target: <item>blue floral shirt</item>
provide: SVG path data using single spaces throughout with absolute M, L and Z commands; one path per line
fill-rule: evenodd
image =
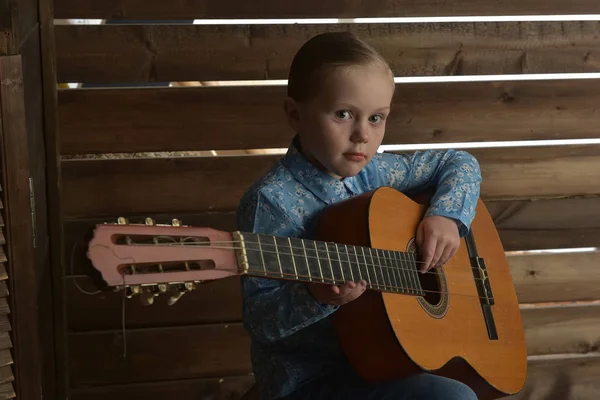
M 238 230 L 281 236 L 311 238 L 316 227 L 318 214 L 328 205 L 383 186 L 390 186 L 406 194 L 432 188 L 436 188 L 426 215 L 446 216 L 456 220 L 461 237 L 465 236 L 474 217 L 480 190 L 481 177 L 479 165 L 475 158 L 463 151 L 450 150 L 438 151 L 422 151 L 409 155 L 378 153 L 358 175 L 340 180 L 334 178 L 310 164 L 298 150 L 296 136 L 285 155 L 257 182 L 242 197 L 237 214 Z M 339 307 L 317 303 L 303 283 L 297 282 L 242 276 L 243 323 L 252 340 L 252 363 L 256 381 L 259 386 L 262 399 L 275 399 L 288 395 L 301 385 L 347 363 L 336 340 L 330 317 Z

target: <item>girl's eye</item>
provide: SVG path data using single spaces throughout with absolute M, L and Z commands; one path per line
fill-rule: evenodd
M 382 121 L 383 117 L 380 115 L 375 115 L 370 117 L 370 121 L 373 123 L 377 123 L 376 124 Z
M 350 118 L 350 112 L 347 110 L 339 110 L 341 111 L 336 111 L 336 116 L 341 119 L 345 119 Z

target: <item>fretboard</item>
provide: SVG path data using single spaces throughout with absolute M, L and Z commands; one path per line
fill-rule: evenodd
M 241 237 L 248 262 L 248 275 L 279 279 L 340 285 L 350 281 L 357 282 L 365 280 L 369 288 L 381 291 L 417 295 L 425 295 L 419 280 L 416 259 L 414 253 L 385 250 L 326 242 L 249 233 L 242 233 Z

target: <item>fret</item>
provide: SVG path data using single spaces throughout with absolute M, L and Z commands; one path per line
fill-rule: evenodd
M 388 289 L 387 285 L 385 281 L 385 276 L 383 275 L 383 271 L 381 261 L 379 258 L 376 248 L 375 251 L 375 255 L 377 258 L 373 257 L 373 249 L 370 249 L 370 253 L 374 264 L 373 268 L 375 272 L 376 277 L 377 277 L 379 282 L 381 282 L 380 287 L 380 289 L 384 290 Z
M 323 275 L 325 283 L 333 284 L 337 284 L 336 277 L 333 270 L 333 266 L 330 258 L 327 244 L 324 242 L 317 241 L 315 245 L 316 245 L 317 249 L 318 257 L 323 268 Z
M 353 250 L 354 250 L 355 260 L 360 280 L 365 280 L 365 278 L 363 276 L 361 266 L 358 255 L 357 251 L 356 246 L 352 246 Z M 367 281 L 368 283 L 368 280 Z
M 260 239 L 260 235 L 255 235 L 256 237 L 257 242 L 258 246 L 258 252 L 260 255 L 261 260 L 263 267 L 265 277 L 267 274 L 267 269 L 264 257 Z
M 244 233 L 243 236 L 244 243 L 246 250 L 246 255 L 248 260 L 249 268 L 249 273 L 252 274 L 259 271 L 255 267 L 262 264 L 263 275 L 266 276 L 268 275 L 267 264 L 262 257 L 262 251 L 259 245 L 260 243 L 258 240 L 258 235 L 250 233 Z
M 385 290 L 389 290 L 392 286 L 392 282 L 389 281 L 390 277 L 391 276 L 387 275 L 389 284 L 385 281 L 386 273 L 388 271 L 381 260 L 380 250 L 379 249 L 375 249 L 375 255 L 377 256 L 377 260 L 379 263 L 379 271 L 381 272 L 381 276 L 383 281 L 383 286 Z
M 310 281 L 312 282 L 312 275 L 309 261 L 308 254 L 306 250 L 305 244 L 303 239 L 300 239 L 302 246 L 304 258 L 304 260 L 306 264 L 307 272 L 309 280 Z
M 397 292 L 401 292 L 402 288 L 401 284 L 398 279 L 398 270 L 397 266 L 394 265 L 393 259 L 391 255 L 391 251 L 387 250 L 388 255 L 387 256 L 388 263 L 390 267 L 391 275 L 393 279 L 395 286 L 395 291 Z
M 344 245 L 345 251 L 345 255 L 348 261 L 349 268 L 352 282 L 356 282 L 361 278 L 358 278 L 359 274 L 358 265 L 356 260 L 353 264 L 353 260 L 351 258 L 351 254 L 349 250 L 347 245 Z M 357 272 L 355 275 L 355 271 Z
M 378 262 L 382 263 L 384 275 L 388 277 L 388 281 L 390 284 L 387 289 L 394 291 L 394 285 L 392 282 L 392 278 L 390 269 L 391 269 L 389 265 L 388 266 L 388 261 L 386 257 L 385 256 L 385 251 L 380 249 L 377 249 L 377 257 L 378 255 L 380 261 Z
M 323 271 L 321 264 L 321 258 L 320 258 L 317 246 L 317 242 L 315 241 L 313 241 L 315 258 L 316 258 L 318 266 L 319 271 L 319 275 L 321 279 L 321 282 L 325 282 Z
M 335 243 L 335 247 L 337 256 L 338 258 L 340 271 L 341 273 L 341 278 L 342 284 L 346 282 L 346 280 L 344 274 L 344 268 L 345 268 L 340 256 L 338 245 L 339 244 Z
M 328 259 L 336 283 L 335 284 L 339 285 L 344 283 L 343 273 L 341 269 L 341 261 L 337 252 L 334 248 L 330 247 L 331 242 L 325 242 L 326 247 L 327 251 Z
M 405 267 L 402 262 L 402 260 L 398 258 L 398 253 L 400 252 L 394 252 L 394 259 L 398 268 L 399 275 L 402 287 L 404 292 L 407 293 L 409 292 L 409 285 L 406 274 Z
M 415 282 L 414 290 L 415 294 L 416 294 L 422 291 L 422 288 L 420 282 L 419 274 L 416 261 L 415 254 L 413 253 L 408 253 L 408 257 L 407 258 L 410 272 L 413 274 Z
M 385 287 L 380 283 L 381 282 L 381 278 L 379 273 L 381 268 L 377 268 L 375 260 L 372 253 L 372 248 L 368 248 L 368 263 L 367 265 L 370 270 L 372 275 L 374 276 L 378 291 Z
M 410 289 L 409 293 L 414 295 L 417 282 L 419 281 L 418 276 L 414 274 L 416 272 L 412 267 L 411 269 L 409 261 L 410 255 L 409 253 L 401 253 L 402 257 L 404 262 L 405 262 L 407 272 L 409 276 L 409 285 Z
M 288 243 L 288 239 L 283 237 L 273 237 L 274 245 L 275 250 L 279 264 L 281 277 L 289 278 L 294 277 L 298 280 L 298 276 L 295 265 L 295 262 L 292 256 L 291 250 Z
M 369 272 L 369 264 L 367 261 L 365 253 L 365 248 L 363 247 L 361 247 L 361 251 L 363 256 L 364 262 L 364 266 L 366 271 L 367 279 L 368 284 L 372 287 L 379 287 L 375 283 L 371 278 L 371 274 Z
M 303 281 L 312 281 L 309 265 L 305 254 L 302 240 L 298 238 L 288 238 L 288 242 L 290 246 L 290 252 L 292 255 L 292 259 L 294 263 L 295 272 L 299 279 Z
M 297 280 L 299 278 L 296 264 L 295 262 L 294 255 L 292 247 L 291 239 L 289 236 L 288 239 L 289 252 L 292 262 L 294 270 L 294 274 Z

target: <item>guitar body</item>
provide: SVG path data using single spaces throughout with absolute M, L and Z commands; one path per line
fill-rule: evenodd
M 475 281 L 479 271 L 473 269 L 466 241 L 462 240 L 457 254 L 441 269 L 430 270 L 431 274 L 418 274 L 427 296 L 419 297 L 368 290 L 358 299 L 343 306 L 334 315 L 334 322 L 340 342 L 348 359 L 360 376 L 370 381 L 381 381 L 401 378 L 423 371 L 452 378 L 468 384 L 482 400 L 498 398 L 519 392 L 524 384 L 527 366 L 527 351 L 519 306 L 503 247 L 491 217 L 483 203 L 479 200 L 476 216 L 471 228 L 478 256 L 484 259 L 494 300 L 490 310 L 498 337 L 490 340 Z M 319 218 L 318 239 L 351 245 L 359 245 L 398 251 L 409 251 L 414 248 L 415 233 L 427 207 L 390 188 L 382 188 L 327 208 Z

